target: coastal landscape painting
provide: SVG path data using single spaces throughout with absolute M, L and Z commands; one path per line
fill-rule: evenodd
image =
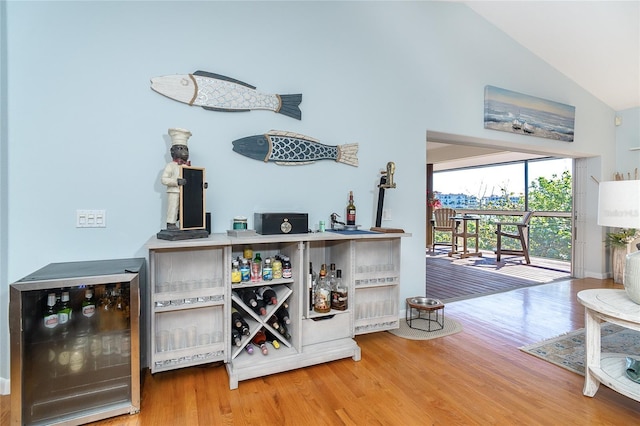
M 574 142 L 575 107 L 487 85 L 485 89 L 485 99 L 484 128 L 551 139 L 568 142 Z

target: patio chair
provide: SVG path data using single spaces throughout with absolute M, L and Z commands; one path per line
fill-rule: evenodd
M 456 215 L 456 210 L 449 208 L 442 208 L 434 210 L 434 216 L 432 238 L 432 246 L 435 250 L 435 245 L 446 245 L 451 247 L 453 245 L 457 250 L 457 245 L 453 238 L 455 223 L 455 221 L 450 218 Z M 447 233 L 451 236 L 447 242 L 436 242 L 436 232 Z
M 497 227 L 496 233 L 497 237 L 496 261 L 500 261 L 503 254 L 522 256 L 524 256 L 527 264 L 530 264 L 530 259 L 528 249 L 526 234 L 528 230 L 530 220 L 534 213 L 533 211 L 526 211 L 523 216 L 521 222 L 500 222 L 496 223 Z M 502 249 L 502 237 L 518 240 L 521 246 L 521 249 Z M 507 227 L 508 231 L 502 230 Z

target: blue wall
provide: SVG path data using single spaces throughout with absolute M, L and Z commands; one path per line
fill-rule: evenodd
M 258 211 L 309 211 L 311 225 L 328 218 L 330 212 L 343 212 L 348 191 L 353 190 L 362 227 L 374 225 L 378 175 L 388 161 L 395 161 L 397 189 L 387 191 L 385 203 L 393 218 L 382 226 L 401 227 L 414 236 L 403 240 L 403 276 L 401 299 L 424 293 L 426 130 L 496 140 L 505 145 L 578 156 L 601 157 L 604 171 L 615 169 L 613 111 L 460 3 L 441 2 L 8 2 L 6 7 L 7 47 L 2 56 L 2 94 L 8 96 L 2 118 L 2 199 L 0 215 L 3 251 L 0 317 L 7 318 L 8 284 L 51 262 L 145 256 L 145 242 L 164 226 L 165 189 L 158 181 L 162 169 L 169 159 L 167 128 L 180 127 L 192 130 L 189 145 L 193 164 L 207 168 L 207 208 L 213 212 L 213 232 L 225 232 L 235 215 L 251 216 Z M 198 70 L 215 72 L 245 81 L 268 93 L 303 93 L 302 121 L 265 111 L 242 113 L 209 112 L 168 99 L 150 90 L 150 77 L 191 72 Z M 484 86 L 488 84 L 576 106 L 576 141 L 564 143 L 482 129 Z M 273 129 L 299 132 L 331 145 L 359 142 L 359 168 L 326 161 L 307 166 L 285 167 L 249 160 L 231 151 L 231 141 Z M 106 209 L 107 229 L 79 229 L 74 226 L 76 209 Z M 8 377 L 8 329 L 3 319 L 1 331 L 0 377 Z

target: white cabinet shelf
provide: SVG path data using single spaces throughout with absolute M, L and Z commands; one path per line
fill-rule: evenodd
M 152 341 L 150 354 L 152 373 L 217 361 L 225 361 L 231 390 L 237 388 L 240 381 L 349 357 L 360 360 L 360 349 L 354 339 L 354 335 L 398 328 L 401 238 L 410 234 L 343 234 L 327 232 L 325 233 L 236 238 L 214 233 L 209 238 L 169 242 L 153 238 L 148 242 L 150 270 L 151 339 L 161 332 L 194 326 L 210 337 L 191 346 L 161 351 Z M 323 315 L 310 310 L 307 274 L 310 261 L 317 272 L 322 264 L 335 263 L 348 287 L 348 305 L 346 310 L 333 310 Z M 244 249 L 249 247 L 264 259 L 280 254 L 290 257 L 292 267 L 292 278 L 231 284 L 231 260 L 243 256 Z M 262 316 L 244 303 L 238 292 L 247 289 L 254 289 L 267 285 L 276 290 L 277 304 L 266 306 L 267 314 Z M 245 348 L 260 329 L 267 330 L 280 341 L 279 350 L 268 343 L 268 354 L 264 356 L 257 347 L 251 355 Z M 237 309 L 249 326 L 249 335 L 242 335 L 239 347 L 231 341 L 231 308 Z M 288 339 L 267 321 L 286 302 L 291 322 L 287 325 Z

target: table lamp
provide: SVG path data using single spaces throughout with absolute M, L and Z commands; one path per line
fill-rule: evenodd
M 600 182 L 599 187 L 598 216 L 597 222 L 599 226 L 640 229 L 640 180 L 622 180 L 616 181 Z M 640 250 L 626 255 L 623 282 L 627 295 L 636 303 L 640 305 Z

